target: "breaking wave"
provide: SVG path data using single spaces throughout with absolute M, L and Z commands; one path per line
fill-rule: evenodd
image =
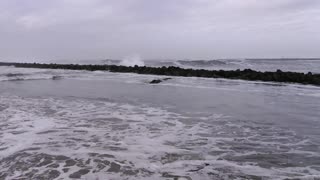
M 140 66 L 144 66 L 145 64 L 143 60 L 142 60 L 140 56 L 136 55 L 132 55 L 134 56 L 128 56 L 123 59 L 120 63 L 120 65 L 127 66 L 136 66 L 134 65 Z

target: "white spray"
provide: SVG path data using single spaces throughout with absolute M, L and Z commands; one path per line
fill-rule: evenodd
M 133 55 L 129 56 L 126 56 L 120 63 L 120 65 L 127 66 L 136 66 L 134 65 L 140 66 L 144 66 L 144 62 L 143 61 L 139 55 Z

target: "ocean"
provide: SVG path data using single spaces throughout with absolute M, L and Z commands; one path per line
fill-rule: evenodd
M 30 68 L 0 67 L 0 179 L 166 179 L 174 180 L 239 179 L 306 179 L 314 180 L 320 178 L 320 86 L 252 81 L 185 77 L 176 77 L 158 84 L 147 83 L 162 76 L 97 71 L 91 72 L 85 71 L 34 69 Z M 142 61 L 138 59 L 134 64 L 150 66 L 175 66 L 198 69 L 244 69 L 248 68 L 261 71 L 275 71 L 279 69 L 287 71 L 320 73 L 320 60 L 314 59 L 240 59 L 191 61 L 187 60 L 164 60 Z M 107 60 L 63 61 L 65 63 L 132 65 L 129 61 Z

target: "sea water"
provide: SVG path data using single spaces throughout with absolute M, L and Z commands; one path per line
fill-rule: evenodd
M 151 85 L 147 82 L 160 77 L 152 75 L 140 75 L 128 73 L 93 72 L 62 70 L 29 69 L 0 66 L 0 179 L 66 179 L 70 178 L 95 179 L 284 179 L 288 178 L 307 179 L 320 179 L 320 87 L 306 85 L 235 80 L 177 77 L 156 85 Z

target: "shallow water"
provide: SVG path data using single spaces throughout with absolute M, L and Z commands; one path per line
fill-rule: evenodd
M 320 102 L 320 87 L 291 84 L 252 82 L 233 80 L 176 77 L 158 85 L 151 85 L 146 82 L 158 77 L 153 76 L 99 72 L 24 69 L 6 68 L 0 81 L 0 179 L 57 179 L 72 178 L 95 179 L 228 179 L 283 179 L 287 178 L 310 179 L 320 178 Z M 9 73 L 18 75 L 3 76 Z

